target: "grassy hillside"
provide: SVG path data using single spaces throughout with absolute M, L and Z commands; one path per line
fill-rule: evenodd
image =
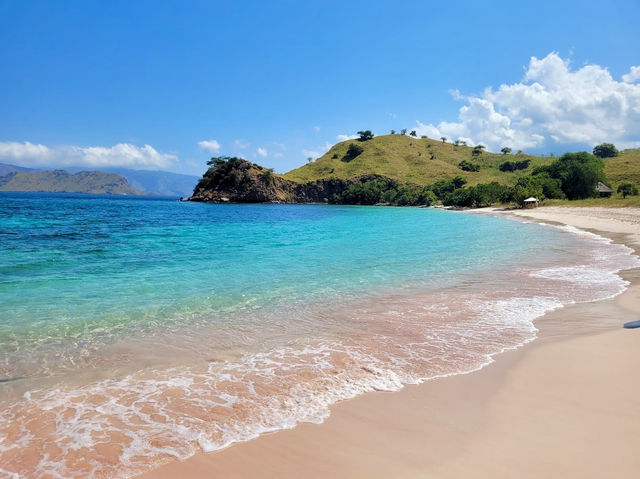
M 323 156 L 312 162 L 284 174 L 284 178 L 298 182 L 306 182 L 331 177 L 346 179 L 368 174 L 378 174 L 404 182 L 425 185 L 457 176 L 461 176 L 467 180 L 469 186 L 496 181 L 505 185 L 513 185 L 522 176 L 528 175 L 537 166 L 548 164 L 553 161 L 554 157 L 539 157 L 522 154 L 505 155 L 486 152 L 473 158 L 471 146 L 457 146 L 437 140 L 414 138 L 403 134 L 379 136 L 367 141 L 350 140 L 336 144 Z M 505 161 L 521 161 L 529 159 L 530 163 L 529 168 L 513 172 L 501 172 L 498 167 Z M 362 153 L 350 161 L 343 161 L 351 143 L 362 147 Z M 464 171 L 457 166 L 463 160 L 479 166 L 478 172 Z
M 133 188 L 124 177 L 111 173 L 96 171 L 84 171 L 73 174 L 63 170 L 54 170 L 52 171 L 41 171 L 29 172 L 19 171 L 0 177 L 0 191 L 25 192 L 56 192 L 79 193 L 104 194 L 139 195 L 143 193 Z
M 640 149 L 632 149 L 621 152 L 618 157 L 604 159 L 605 165 L 605 173 L 607 180 L 615 191 L 619 183 L 626 182 L 630 182 L 640 186 Z

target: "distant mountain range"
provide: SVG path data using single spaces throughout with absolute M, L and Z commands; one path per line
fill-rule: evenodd
M 180 197 L 183 196 L 190 196 L 193 192 L 195 186 L 199 180 L 199 177 L 162 171 L 158 171 L 136 170 L 120 168 L 114 168 L 103 170 L 124 176 L 133 187 L 151 195 L 172 196 Z
M 54 170 L 58 171 L 67 171 L 71 173 L 109 173 L 124 177 L 134 192 L 128 193 L 112 193 L 116 194 L 141 194 L 167 196 L 190 196 L 199 178 L 195 176 L 186 175 L 162 171 L 135 170 L 123 168 L 100 169 L 89 172 L 77 167 L 73 167 L 66 170 Z M 35 176 L 29 181 L 26 176 L 19 175 L 17 179 L 8 179 L 3 177 L 14 173 L 35 172 L 53 172 L 49 170 L 41 170 L 0 163 L 0 191 L 10 191 L 8 188 L 42 188 L 38 190 L 30 189 L 20 189 L 11 191 L 59 191 L 61 175 L 57 174 L 57 178 L 53 175 Z M 94 191 L 80 191 L 74 188 L 72 192 L 94 193 L 98 190 L 106 190 L 113 178 L 100 175 L 93 175 L 90 183 L 83 185 Z M 107 181 L 101 189 L 96 181 Z M 70 188 L 74 186 L 64 183 L 64 188 Z M 75 180 L 79 178 L 73 175 Z M 51 184 L 46 183 L 51 180 Z
M 112 173 L 97 171 L 83 171 L 73 174 L 63 170 L 55 170 L 51 171 L 14 171 L 0 177 L 0 191 L 21 192 L 53 192 L 127 195 L 143 195 L 144 193 L 132 187 L 123 176 Z
M 7 175 L 11 173 L 22 171 L 38 171 L 38 170 L 30 168 L 22 167 L 14 165 L 0 163 L 0 177 Z

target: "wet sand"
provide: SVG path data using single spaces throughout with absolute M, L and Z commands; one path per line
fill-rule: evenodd
M 141 477 L 150 478 L 342 477 L 365 478 L 509 478 L 516 477 L 635 478 L 640 470 L 640 330 L 622 330 L 622 323 L 640 318 L 640 270 L 631 270 L 622 275 L 633 284 L 621 295 L 611 300 L 573 305 L 553 312 L 536 321 L 540 338 L 521 349 L 499 355 L 494 363 L 477 372 L 434 380 L 393 393 L 372 393 L 333 406 L 331 416 L 321 425 L 303 424 L 292 430 L 277 432 L 209 454 L 200 453 L 183 462 L 174 462 Z M 640 249 L 640 209 L 542 208 L 515 212 L 543 221 L 565 223 L 597 232 Z

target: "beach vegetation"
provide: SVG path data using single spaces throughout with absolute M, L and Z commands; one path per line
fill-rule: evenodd
M 617 189 L 617 194 L 622 194 L 624 200 L 628 196 L 633 196 L 638 195 L 638 188 L 634 184 L 627 182 L 620 184 Z
M 485 184 L 479 184 L 473 187 L 465 188 L 461 188 L 445 195 L 442 201 L 445 206 L 464 207 L 486 207 L 498 203 L 502 203 L 506 201 L 511 193 L 511 189 L 496 182 Z
M 550 177 L 560 180 L 562 190 L 568 199 L 582 199 L 596 196 L 597 193 L 596 188 L 598 181 L 605 182 L 604 167 L 603 160 L 586 152 L 579 152 L 577 153 L 567 153 L 546 167 L 541 167 L 534 170 L 533 174 L 548 173 Z
M 330 201 L 331 203 L 340 204 L 367 205 L 374 205 L 379 204 L 399 206 L 429 206 L 436 203 L 438 199 L 434 193 L 428 186 L 424 187 L 408 184 L 403 185 L 391 179 L 382 177 L 370 177 L 361 182 L 350 185 L 342 193 L 334 194 Z

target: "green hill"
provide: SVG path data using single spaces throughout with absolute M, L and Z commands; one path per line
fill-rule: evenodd
M 514 185 L 520 177 L 530 174 L 534 167 L 551 163 L 556 158 L 517 154 L 503 155 L 484 151 L 479 156 L 473 156 L 473 147 L 453 144 L 425 138 L 414 138 L 404 134 L 378 136 L 366 141 L 350 140 L 336 144 L 325 154 L 316 160 L 282 175 L 284 178 L 301 183 L 328 178 L 348 179 L 360 176 L 374 174 L 391 178 L 400 182 L 424 185 L 461 176 L 467 180 L 469 186 L 496 181 L 501 184 Z M 499 166 L 506 161 L 518 161 L 531 160 L 528 168 L 512 172 L 500 171 Z M 348 162 L 347 151 L 352 143 L 362 148 L 363 152 Z M 458 166 L 463 160 L 480 168 L 477 172 L 463 170 Z
M 73 174 L 63 170 L 54 170 L 52 171 L 16 171 L 0 177 L 0 191 L 23 192 L 56 192 L 102 194 L 131 195 L 139 195 L 144 194 L 131 186 L 123 176 L 111 173 L 96 171 L 83 171 Z
M 190 199 L 194 201 L 271 202 L 303 203 L 320 202 L 356 204 L 430 205 L 437 201 L 447 206 L 485 206 L 497 203 L 520 203 L 530 195 L 543 199 L 588 198 L 594 194 L 596 181 L 606 181 L 615 191 L 621 182 L 630 182 L 640 185 L 640 150 L 626 150 L 616 157 L 600 159 L 586 153 L 571 153 L 558 158 L 554 156 L 536 156 L 519 153 L 498 154 L 484 151 L 484 147 L 449 143 L 399 134 L 376 137 L 364 140 L 349 140 L 335 145 L 323 156 L 281 176 L 240 158 L 218 157 L 209 162 L 210 167 L 196 187 Z

